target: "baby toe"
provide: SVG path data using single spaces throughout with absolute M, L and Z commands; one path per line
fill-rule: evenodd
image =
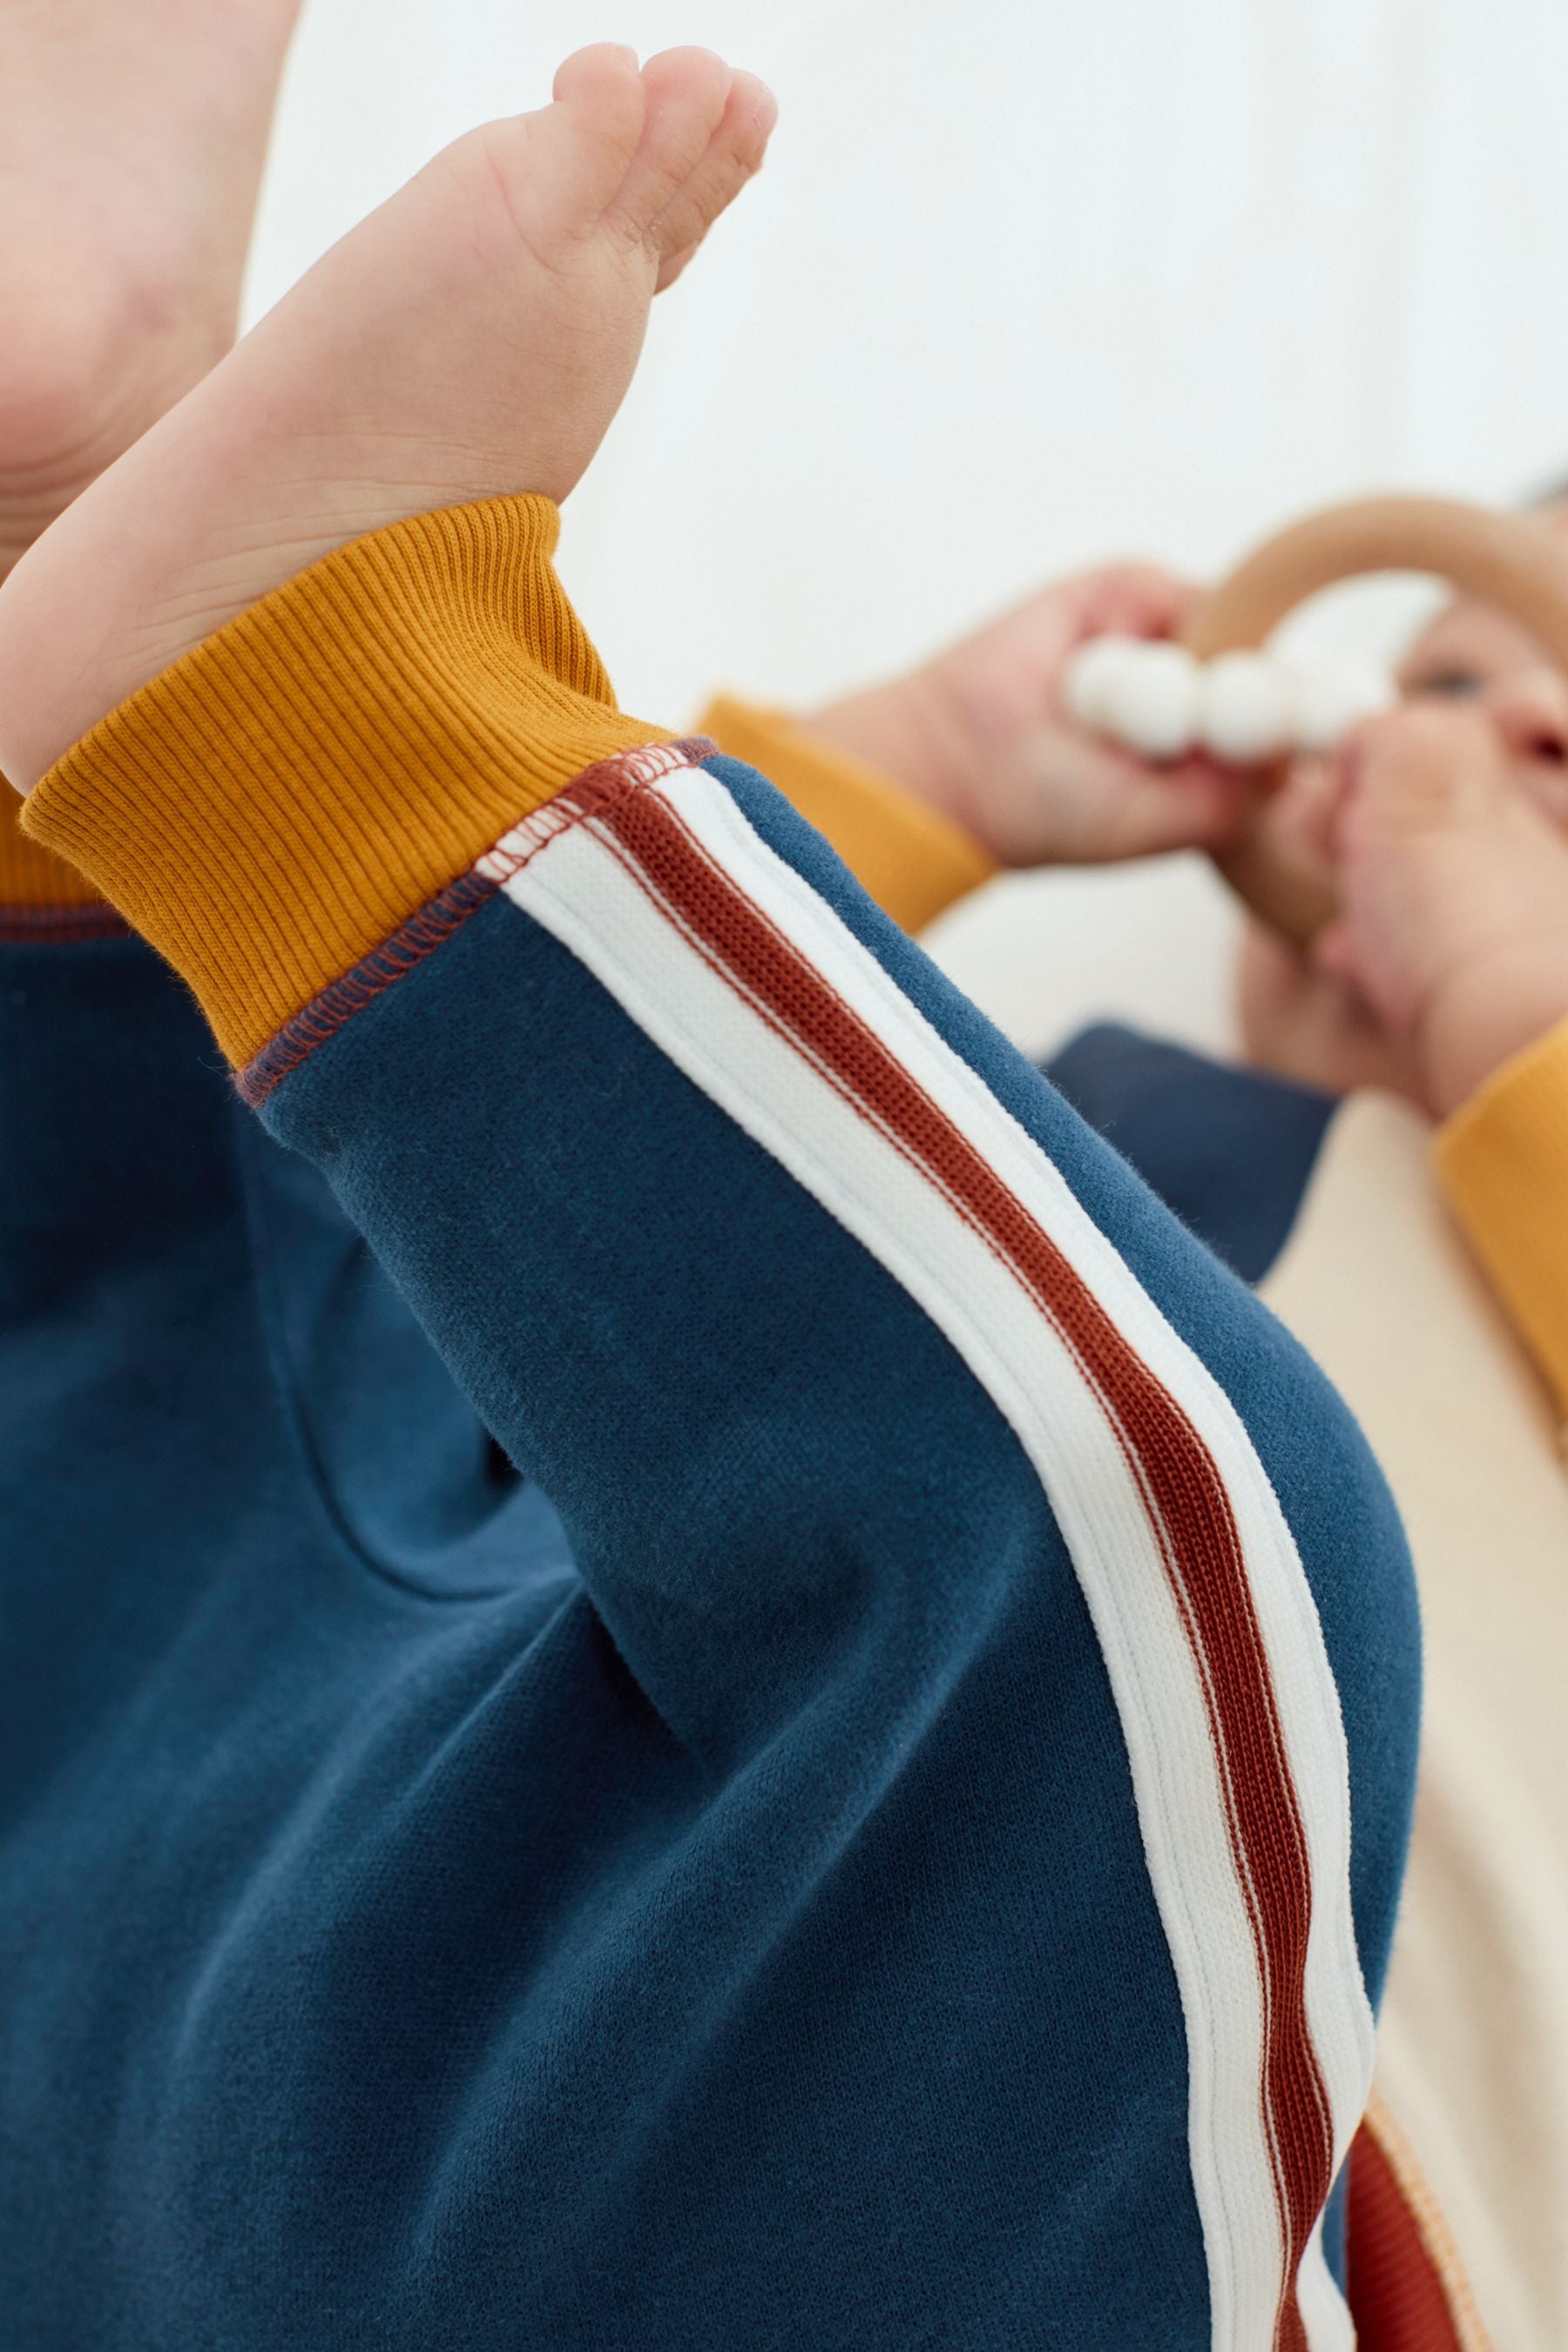
M 761 165 L 776 114 L 776 104 L 765 85 L 751 73 L 736 73 L 732 78 L 724 110 L 704 152 L 683 184 L 675 192 L 654 225 L 654 236 L 668 263 L 659 282 L 668 283 L 715 221 Z
M 607 213 L 625 233 L 639 241 L 650 239 L 658 224 L 706 157 L 710 145 L 725 117 L 733 75 L 723 60 L 709 50 L 683 47 L 650 59 L 642 75 L 647 113 L 642 136 Z M 660 246 L 668 252 L 679 248 L 660 237 Z

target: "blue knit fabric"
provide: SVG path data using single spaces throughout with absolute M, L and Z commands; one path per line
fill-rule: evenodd
M 5 1612 L 0 1913 L 0 2311 L 16 2352 L 1196 2352 L 1211 2344 L 1206 2272 L 1189 2165 L 1186 2039 L 1104 1664 L 1060 1529 L 1014 1433 L 955 1350 L 888 1271 L 661 1053 L 559 941 L 499 896 L 284 1080 L 258 1120 L 237 1104 L 184 990 L 134 942 L 0 950 L 0 1594 Z M 863 895 L 760 778 L 716 761 L 737 803 L 1037 1143 L 1238 1408 L 1298 1539 L 1349 1739 L 1354 1925 L 1368 1987 L 1382 1983 L 1407 1834 L 1418 1696 L 1415 1598 L 1394 1512 L 1352 1422 L 1289 1336 Z
M 1225 1065 L 1180 1046 L 1110 1023 L 1096 1024 L 1070 1040 L 1047 1066 L 1047 1076 L 1072 1106 L 1123 1155 L 1187 1227 L 1248 1283 L 1261 1282 L 1288 1239 L 1337 1103 L 1330 1095 L 1254 1070 Z

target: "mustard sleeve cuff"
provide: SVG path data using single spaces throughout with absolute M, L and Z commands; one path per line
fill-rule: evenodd
M 105 908 L 93 886 L 72 866 L 29 839 L 22 828 L 23 802 L 0 777 L 0 942 L 73 938 L 124 929 L 110 908 Z
M 1560 1411 L 1568 1418 L 1568 1020 L 1503 1066 L 1440 1129 L 1435 1147 L 1444 1191 L 1510 1318 L 1554 1390 Z
M 217 631 L 111 713 L 47 773 L 29 798 L 23 821 L 27 841 L 72 862 L 190 982 L 229 1058 L 243 1065 L 307 1003 L 462 872 L 505 831 L 599 760 L 670 737 L 619 714 L 606 677 L 552 569 L 560 520 L 548 500 L 519 496 L 425 514 L 339 550 Z
M 969 835 L 868 764 L 816 739 L 783 714 L 721 696 L 707 709 L 698 730 L 731 756 L 762 771 L 825 837 L 882 909 L 908 931 L 917 931 L 958 898 L 990 878 L 998 868 Z

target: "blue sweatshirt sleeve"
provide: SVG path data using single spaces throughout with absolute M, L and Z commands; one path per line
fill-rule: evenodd
M 542 793 L 537 694 L 485 720 L 486 770 L 515 810 L 243 1055 L 237 1082 L 275 1137 L 321 1169 L 518 1470 L 550 1499 L 570 1546 L 517 1672 L 563 1735 L 545 1784 L 515 1790 L 548 1851 L 518 2011 L 513 2168 L 574 2252 L 539 2285 L 538 2343 L 1307 2347 L 1350 2345 L 1333 2190 L 1363 2110 L 1412 1798 L 1417 1665 L 1413 1591 L 1394 1511 L 1352 1420 L 1294 1343 L 870 902 L 764 780 L 697 741 L 670 742 L 629 723 Z M 237 664 L 253 686 L 257 641 L 225 635 L 48 780 L 41 824 L 107 842 L 98 878 L 145 922 L 149 899 L 210 817 L 210 766 L 156 798 L 125 792 L 143 737 L 169 761 L 159 695 L 214 695 Z M 387 817 L 366 795 L 321 839 L 297 832 L 288 893 L 246 859 L 163 942 L 202 988 L 322 898 L 374 903 Z M 247 784 L 268 822 L 356 765 L 339 662 L 316 656 L 289 690 L 325 713 L 307 778 L 247 745 Z M 421 791 L 454 802 L 453 709 L 424 665 Z M 613 1751 L 570 1736 L 584 1656 L 618 1717 Z M 580 2317 L 596 2259 L 614 2275 L 614 2326 Z M 398 620 L 381 610 L 376 661 L 396 667 Z M 592 1628 L 589 1649 L 559 1637 L 563 1610 Z

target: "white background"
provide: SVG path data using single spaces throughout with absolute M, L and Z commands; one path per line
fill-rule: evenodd
M 590 38 L 710 44 L 770 79 L 783 109 L 768 170 L 657 314 L 641 374 L 595 471 L 569 506 L 562 570 L 631 710 L 683 724 L 718 684 L 795 707 L 910 660 L 1043 578 L 1112 553 L 1143 552 L 1206 575 L 1296 510 L 1374 487 L 1510 499 L 1568 467 L 1568 7 L 1552 0 L 308 0 L 269 172 L 247 305 L 252 316 L 440 143 L 477 121 L 543 101 L 558 58 Z M 1102 1008 L 1215 1043 L 1226 1036 L 1226 912 L 1206 873 L 1184 862 L 1110 877 L 1058 877 L 999 885 L 939 928 L 938 950 L 984 1003 L 1031 1046 Z

